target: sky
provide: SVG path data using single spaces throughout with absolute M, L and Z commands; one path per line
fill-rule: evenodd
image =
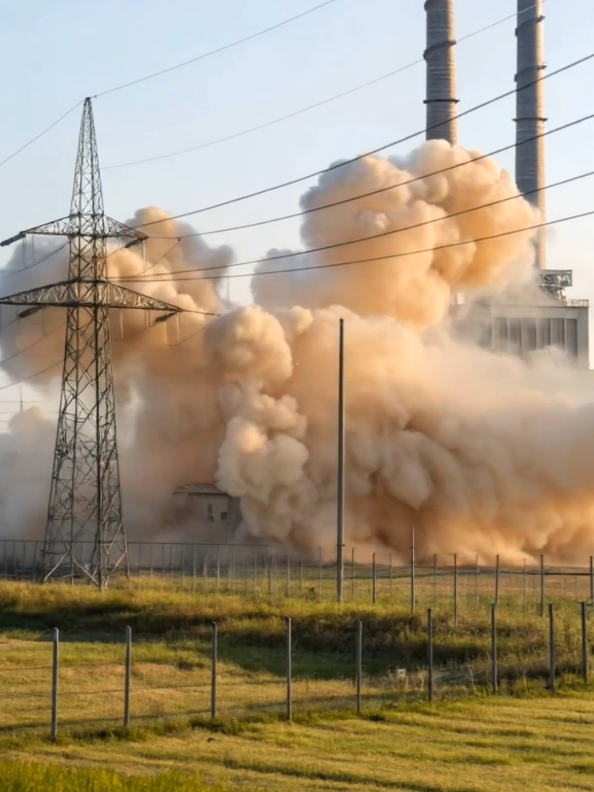
M 425 69 L 422 63 L 364 89 L 270 127 L 180 156 L 128 167 L 110 167 L 203 144 L 285 115 L 422 58 L 425 34 L 424 0 L 337 0 L 274 31 L 180 69 L 94 100 L 94 110 L 107 213 L 125 222 L 141 206 L 156 205 L 178 214 L 322 169 L 337 159 L 351 157 L 424 128 Z M 3 8 L 0 32 L 0 72 L 7 76 L 0 84 L 0 161 L 81 100 L 186 60 L 277 23 L 316 5 L 316 0 L 219 0 L 215 3 L 151 0 L 31 0 Z M 48 133 L 0 169 L 0 239 L 68 213 L 80 115 L 79 108 Z M 514 18 L 457 45 L 459 111 L 514 88 L 515 56 Z M 593 51 L 594 7 L 590 0 L 546 0 L 545 55 L 550 71 Z M 574 286 L 569 296 L 594 299 L 593 220 L 588 218 L 554 227 L 549 234 L 548 267 L 574 269 Z M 545 98 L 549 128 L 558 126 L 594 111 L 590 99 L 594 68 L 593 61 L 546 81 Z M 308 182 L 188 219 L 200 231 L 297 211 L 299 197 L 312 182 Z M 473 113 L 459 122 L 460 144 L 474 150 L 489 151 L 514 143 L 514 96 Z M 594 169 L 592 146 L 594 120 L 547 138 L 547 184 Z M 240 260 L 261 257 L 272 247 L 298 247 L 298 224 L 295 220 L 209 238 L 211 244 L 231 244 Z M 456 0 L 457 39 L 515 12 L 516 0 Z M 548 192 L 548 219 L 594 209 L 594 177 Z M 249 278 L 232 281 L 231 298 L 249 300 Z M 513 170 L 514 151 L 496 157 L 503 167 Z M 424 138 L 393 147 L 389 153 L 406 153 Z M 1 392 L 3 401 L 17 398 L 17 388 Z M 2 251 L 0 265 L 10 255 Z

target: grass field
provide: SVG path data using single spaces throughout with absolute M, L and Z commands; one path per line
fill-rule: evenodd
M 0 790 L 203 790 L 228 786 L 248 790 L 370 789 L 439 790 L 594 789 L 594 762 L 589 753 L 594 736 L 594 694 L 579 678 L 581 639 L 578 604 L 569 600 L 556 601 L 557 696 L 547 693 L 548 623 L 531 608 L 527 614 L 515 595 L 502 596 L 498 614 L 499 695 L 494 696 L 489 688 L 490 624 L 489 596 L 463 599 L 455 625 L 449 597 L 434 601 L 437 702 L 426 704 L 426 627 L 424 610 L 412 617 L 406 600 L 337 604 L 305 598 L 200 594 L 172 589 L 167 583 L 142 580 L 101 593 L 84 586 L 0 583 L 0 762 Z M 61 630 L 59 734 L 56 744 L 49 740 L 51 672 L 51 628 Z M 132 728 L 123 730 L 124 627 L 133 628 Z M 289 614 L 293 622 L 294 724 L 285 722 L 285 617 Z M 356 620 L 363 621 L 363 717 L 355 715 L 354 666 Z M 210 721 L 211 623 L 215 619 L 219 628 L 218 719 Z
M 287 792 L 295 790 L 351 790 L 355 792 L 383 789 L 425 792 L 539 792 L 594 789 L 594 761 L 591 748 L 594 735 L 594 699 L 588 694 L 577 697 L 477 700 L 378 712 L 367 718 L 354 718 L 341 714 L 312 717 L 290 725 L 279 721 L 220 724 L 219 730 L 181 725 L 167 734 L 133 733 L 130 739 L 74 737 L 56 745 L 39 741 L 11 744 L 4 738 L 4 760 L 0 765 L 0 788 L 5 792 L 39 789 L 67 792 L 120 790 L 166 792 L 223 788 Z M 34 755 L 36 763 L 23 765 Z

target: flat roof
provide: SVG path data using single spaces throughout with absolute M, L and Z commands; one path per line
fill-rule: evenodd
M 199 495 L 227 496 L 227 494 L 214 485 L 210 484 L 191 484 L 176 489 L 174 494 Z

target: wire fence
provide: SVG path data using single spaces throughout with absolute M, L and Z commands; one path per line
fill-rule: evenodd
M 372 553 L 362 548 L 346 547 L 345 552 L 343 591 L 345 600 L 377 602 L 389 600 L 410 602 L 411 611 L 440 599 L 449 598 L 455 616 L 461 609 L 486 600 L 498 604 L 501 598 L 514 596 L 516 603 L 526 611 L 534 607 L 544 615 L 546 597 L 594 602 L 594 557 L 585 558 L 583 566 L 561 566 L 548 564 L 544 554 L 537 563 L 506 567 L 497 559 L 494 565 L 459 563 L 457 555 L 435 555 L 428 561 L 417 562 L 412 552 L 408 564 L 398 563 L 396 554 Z M 248 596 L 291 597 L 326 600 L 337 599 L 337 572 L 333 549 L 320 547 L 301 552 L 260 545 L 128 542 L 128 565 L 121 574 L 132 580 L 152 580 L 155 584 L 164 583 L 175 589 L 204 593 L 225 593 Z M 0 579 L 30 581 L 41 579 L 43 567 L 43 541 L 2 539 L 0 543 Z M 66 578 L 74 584 L 89 581 L 80 571 L 96 548 L 93 542 L 74 543 L 73 554 L 78 561 Z
M 142 641 L 138 644 L 139 656 L 136 660 L 131 628 L 127 627 L 120 645 L 111 643 L 108 657 L 100 644 L 87 645 L 87 650 L 102 655 L 101 661 L 73 662 L 73 645 L 61 642 L 59 631 L 54 629 L 51 639 L 37 642 L 33 650 L 44 662 L 26 665 L 20 657 L 31 657 L 31 649 L 24 641 L 0 653 L 0 730 L 40 728 L 56 740 L 60 726 L 122 727 L 180 716 L 213 719 L 223 716 L 242 717 L 265 713 L 292 720 L 295 713 L 337 709 L 360 713 L 408 701 L 429 701 L 477 693 L 518 693 L 509 683 L 513 676 L 498 656 L 498 638 L 505 637 L 509 624 L 498 625 L 496 605 L 490 608 L 490 645 L 480 662 L 454 665 L 436 661 L 436 650 L 451 632 L 451 626 L 429 609 L 418 635 L 423 659 L 403 667 L 390 666 L 381 674 L 367 672 L 376 663 L 373 629 L 367 637 L 365 622 L 355 619 L 348 625 L 345 636 L 350 646 L 343 659 L 342 673 L 329 678 L 318 668 L 308 675 L 307 662 L 294 671 L 302 653 L 300 642 L 301 624 L 295 628 L 289 616 L 279 626 L 280 642 L 276 649 L 276 670 L 248 670 L 228 661 L 229 638 L 234 643 L 238 636 L 220 634 L 216 621 L 211 624 L 209 645 L 197 645 L 193 662 L 165 662 L 164 658 L 148 658 Z M 549 692 L 555 693 L 564 674 L 573 673 L 584 687 L 589 685 L 591 654 L 588 633 L 588 605 L 583 602 L 574 615 L 581 614 L 577 651 L 567 652 L 563 621 L 557 636 L 555 605 L 548 603 L 548 621 L 541 622 L 548 639 L 541 641 L 529 664 Z

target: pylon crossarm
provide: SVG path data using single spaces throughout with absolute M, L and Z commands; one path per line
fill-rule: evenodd
M 112 282 L 107 283 L 110 307 L 123 307 L 148 310 L 167 311 L 167 312 L 176 313 L 183 312 L 181 308 L 128 288 Z
M 71 222 L 72 218 L 68 216 L 51 221 L 47 223 L 21 231 L 14 236 L 0 242 L 0 247 L 4 247 L 14 243 L 23 239 L 28 235 L 44 235 L 67 236 L 77 232 Z
M 105 280 L 98 281 L 94 280 L 80 279 L 59 282 L 35 289 L 20 292 L 0 298 L 0 305 L 21 305 L 75 308 L 94 308 L 98 307 L 113 308 L 121 308 L 162 311 L 175 314 L 183 310 L 178 307 Z
M 107 237 L 128 238 L 141 242 L 149 238 L 147 235 L 110 217 L 106 216 L 105 219 Z
M 78 235 L 82 229 L 91 222 L 99 220 L 99 224 L 103 226 L 98 233 L 94 233 L 94 237 L 105 238 L 112 238 L 131 239 L 137 244 L 149 238 L 146 234 L 109 217 L 96 218 L 92 216 L 74 214 L 23 230 L 11 237 L 0 242 L 0 247 L 5 247 L 23 239 L 29 235 L 67 236 L 72 237 Z

